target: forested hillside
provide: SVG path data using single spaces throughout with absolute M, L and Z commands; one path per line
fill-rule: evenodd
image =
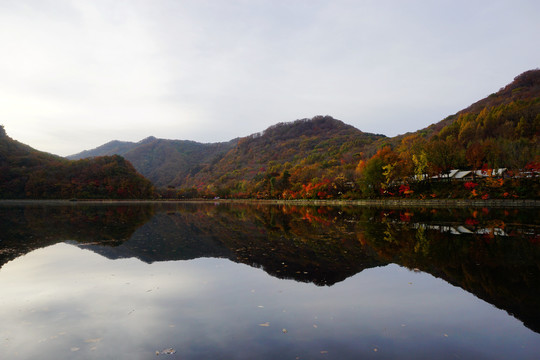
M 356 198 L 396 196 L 415 197 L 468 197 L 473 198 L 506 197 L 511 198 L 540 197 L 538 179 L 540 168 L 540 150 L 538 144 L 540 125 L 540 70 L 530 70 L 516 77 L 512 83 L 454 115 L 417 132 L 390 138 L 379 135 L 367 134 L 328 116 L 276 125 L 259 134 L 240 139 L 237 146 L 215 164 L 186 179 L 182 186 L 194 187 L 187 193 L 180 191 L 177 195 L 181 197 L 195 193 L 209 196 L 275 198 Z M 471 181 L 441 181 L 453 169 L 470 170 Z M 505 168 L 502 179 L 492 177 L 493 169 Z M 475 176 L 480 172 L 487 176 Z
M 192 176 L 185 178 L 182 185 L 194 187 L 199 191 L 218 194 L 222 196 L 237 196 L 280 197 L 295 186 L 331 180 L 339 183 L 340 191 L 346 191 L 348 179 L 352 179 L 358 161 L 365 156 L 363 152 L 368 144 L 385 136 L 366 133 L 329 116 L 319 116 L 312 119 L 297 120 L 291 123 L 281 123 L 268 128 L 264 132 L 241 138 L 236 146 L 218 161 L 205 167 Z
M 358 166 L 358 182 L 364 195 L 373 196 L 383 192 L 397 182 L 419 185 L 412 177 L 419 179 L 426 176 L 432 177 L 447 173 L 452 169 L 483 170 L 488 173 L 493 169 L 504 168 L 508 169 L 507 176 L 511 177 L 537 174 L 540 169 L 540 150 L 538 145 L 540 126 L 540 70 L 530 70 L 516 77 L 512 83 L 461 111 L 439 122 L 417 132 L 378 142 L 373 145 L 379 149 L 374 156 L 363 159 Z M 470 185 L 472 194 L 478 193 L 474 185 Z
M 71 161 L 61 157 L 38 151 L 9 137 L 2 126 L 0 126 L 0 199 L 33 199 L 56 198 L 60 199 L 79 198 L 148 198 L 153 196 L 153 186 L 149 181 L 136 172 L 132 165 L 123 158 L 118 155 Z

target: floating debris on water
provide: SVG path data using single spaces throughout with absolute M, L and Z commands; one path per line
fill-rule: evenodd
M 176 353 L 176 350 L 172 348 L 167 348 L 169 349 L 165 349 L 160 352 L 161 351 L 156 351 L 156 355 L 171 355 Z
M 91 339 L 87 339 L 86 338 L 85 343 L 97 343 L 101 341 L 103 339 L 101 338 L 95 338 Z

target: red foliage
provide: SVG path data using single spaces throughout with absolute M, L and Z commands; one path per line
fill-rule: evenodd
M 411 187 L 408 185 L 401 185 L 399 189 L 399 193 L 403 195 L 409 195 L 415 192 L 409 188 Z
M 540 172 L 540 161 L 531 161 L 525 165 L 525 169 L 530 171 L 539 172 Z
M 311 223 L 318 223 L 328 227 L 332 223 L 318 216 L 310 214 L 309 212 L 306 212 L 303 217 L 303 218 L 301 219 L 306 220 Z
M 464 187 L 469 190 L 471 190 L 475 188 L 477 185 L 478 187 L 478 183 L 470 182 L 465 182 Z
M 404 222 L 410 222 L 413 214 L 411 213 L 406 212 L 404 213 L 400 213 L 400 220 Z

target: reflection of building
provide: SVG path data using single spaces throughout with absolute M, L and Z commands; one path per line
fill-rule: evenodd
M 495 227 L 491 228 L 477 228 L 472 230 L 462 225 L 453 226 L 445 225 L 431 225 L 419 223 L 414 223 L 410 226 L 417 229 L 421 227 L 425 229 L 435 230 L 441 232 L 448 232 L 454 235 L 477 234 L 481 235 L 486 234 L 491 234 L 499 236 L 509 236 L 502 228 Z

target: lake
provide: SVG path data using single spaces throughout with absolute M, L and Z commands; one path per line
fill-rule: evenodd
M 540 352 L 540 209 L 468 208 L 445 209 L 345 207 L 207 203 L 56 204 L 36 203 L 0 203 L 0 359 L 455 359 L 538 359 Z

